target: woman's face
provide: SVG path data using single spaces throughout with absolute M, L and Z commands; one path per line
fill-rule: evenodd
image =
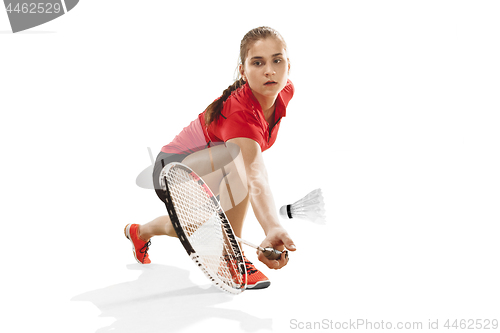
M 290 66 L 285 49 L 280 41 L 274 38 L 267 38 L 256 41 L 249 49 L 244 63 L 240 67 L 240 72 L 244 80 L 248 82 L 250 87 L 255 95 L 259 97 L 258 95 L 275 98 L 285 86 L 287 82 Z

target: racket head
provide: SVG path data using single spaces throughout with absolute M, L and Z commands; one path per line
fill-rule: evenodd
M 166 198 L 166 207 L 174 229 L 186 251 L 195 263 L 215 285 L 224 291 L 233 294 L 238 294 L 245 290 L 247 279 L 246 268 L 243 255 L 230 224 L 216 197 L 202 179 L 190 168 L 182 163 L 172 162 L 162 169 L 159 182 Z

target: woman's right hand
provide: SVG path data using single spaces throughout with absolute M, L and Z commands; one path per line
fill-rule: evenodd
M 296 249 L 295 245 L 293 241 L 288 234 L 284 228 L 280 226 L 269 230 L 264 241 L 259 245 L 263 248 L 271 247 L 282 252 L 282 254 L 279 260 L 271 260 L 265 257 L 264 253 L 258 250 L 258 259 L 271 269 L 280 269 L 287 265 L 289 259 L 288 255 L 288 251 L 295 251 Z

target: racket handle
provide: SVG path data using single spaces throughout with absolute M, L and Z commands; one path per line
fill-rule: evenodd
M 259 246 L 253 244 L 236 236 L 235 237 L 238 241 L 251 247 L 259 250 L 262 251 L 265 257 L 271 260 L 279 260 L 281 257 L 282 252 L 273 248 L 269 247 L 267 248 L 263 248 Z
M 273 248 L 267 247 L 269 248 L 264 248 L 263 251 L 262 251 L 265 257 L 271 260 L 279 260 L 281 257 L 282 252 Z

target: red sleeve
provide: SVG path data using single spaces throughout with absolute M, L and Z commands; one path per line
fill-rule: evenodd
M 231 139 L 240 137 L 247 138 L 251 139 L 259 143 L 260 146 L 263 147 L 263 143 L 265 132 L 261 125 L 256 116 L 252 113 L 248 111 L 241 111 L 232 113 L 227 119 L 223 119 L 220 128 L 220 134 L 221 139 L 225 142 Z

